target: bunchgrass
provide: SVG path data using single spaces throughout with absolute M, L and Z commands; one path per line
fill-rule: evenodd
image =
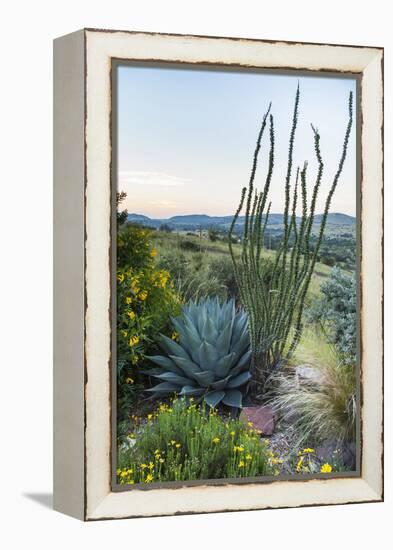
M 261 434 L 251 426 L 234 419 L 223 420 L 215 411 L 204 405 L 187 404 L 184 398 L 176 398 L 169 404 L 161 404 L 155 413 L 148 415 L 147 419 L 138 429 L 132 440 L 133 444 L 119 447 L 117 476 L 119 484 L 149 483 L 154 482 L 249 477 L 279 474 L 278 466 L 279 459 L 270 451 L 267 440 L 261 439 Z
M 301 446 L 305 442 L 318 442 L 329 439 L 333 439 L 339 442 L 355 441 L 356 411 L 356 378 L 354 365 L 349 365 L 341 363 L 333 347 L 325 341 L 315 329 L 310 329 L 305 332 L 301 343 L 298 348 L 294 363 L 305 363 L 314 369 L 315 379 L 305 380 L 297 376 L 293 365 L 277 375 L 274 381 L 274 395 L 271 401 L 283 421 L 288 420 L 294 426 L 298 436 L 297 446 Z

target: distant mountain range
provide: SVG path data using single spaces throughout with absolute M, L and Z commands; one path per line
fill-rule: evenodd
M 150 227 L 158 228 L 165 224 L 175 230 L 181 230 L 206 229 L 215 226 L 224 229 L 229 227 L 234 216 L 211 216 L 204 214 L 181 215 L 175 216 L 165 219 L 154 219 L 144 215 L 133 213 L 128 214 L 128 222 L 141 224 Z M 329 213 L 327 221 L 328 225 L 347 226 L 354 226 L 356 222 L 356 218 L 342 213 Z M 283 223 L 283 214 L 273 214 L 269 215 L 268 226 L 274 227 L 278 229 Z M 320 224 L 322 217 L 322 213 L 315 216 L 315 224 Z M 244 225 L 245 216 L 240 216 L 236 225 Z

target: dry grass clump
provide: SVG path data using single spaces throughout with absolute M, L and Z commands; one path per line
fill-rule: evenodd
M 354 365 L 347 365 L 340 362 L 333 347 L 321 339 L 315 331 L 307 331 L 298 350 L 296 364 L 306 363 L 312 367 L 315 376 L 309 379 L 298 376 L 294 367 L 290 367 L 275 377 L 274 392 L 271 402 L 277 410 L 282 420 L 290 422 L 294 427 L 299 436 L 298 445 L 306 441 L 318 442 L 323 440 L 332 439 L 339 441 L 354 441 L 356 425 L 356 377 Z

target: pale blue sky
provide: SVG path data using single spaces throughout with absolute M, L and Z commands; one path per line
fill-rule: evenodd
M 122 66 L 118 68 L 118 188 L 127 192 L 126 206 L 128 211 L 163 219 L 178 214 L 231 215 L 238 205 L 241 189 L 248 181 L 254 148 L 262 117 L 270 100 L 275 121 L 276 147 L 276 163 L 271 188 L 272 212 L 282 212 L 288 143 L 294 99 L 299 79 L 301 92 L 299 119 L 294 156 L 295 166 L 308 159 L 310 176 L 317 172 L 310 122 L 320 130 L 322 155 L 325 163 L 325 173 L 320 195 L 325 198 L 340 157 L 342 143 L 347 121 L 347 103 L 350 90 L 356 91 L 355 79 L 268 74 L 242 71 L 237 72 L 149 67 Z M 330 211 L 356 215 L 356 132 L 354 127 L 351 136 L 347 160 Z M 260 158 L 260 168 L 256 180 L 256 185 L 263 186 L 268 150 L 268 132 L 266 132 Z M 316 211 L 321 211 L 324 203 L 320 200 Z

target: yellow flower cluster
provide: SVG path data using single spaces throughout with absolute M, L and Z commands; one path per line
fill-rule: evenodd
M 298 459 L 296 465 L 296 471 L 299 473 L 306 473 L 315 472 L 317 467 L 317 462 L 313 461 L 312 456 L 315 452 L 315 449 L 308 447 L 298 451 Z M 324 463 L 320 468 L 320 473 L 329 473 L 333 471 L 333 467 L 328 463 Z
M 134 471 L 130 468 L 126 468 L 122 469 L 118 468 L 117 471 L 117 476 L 120 484 L 134 484 L 135 482 L 133 477 Z
M 151 275 L 150 279 L 154 286 L 157 287 L 166 288 L 167 285 L 170 279 L 170 273 L 166 270 L 157 270 L 159 271 L 154 271 Z M 173 285 L 170 286 L 173 288 Z
M 139 337 L 135 335 L 131 337 L 129 343 L 130 347 L 132 347 L 136 346 L 139 342 Z

